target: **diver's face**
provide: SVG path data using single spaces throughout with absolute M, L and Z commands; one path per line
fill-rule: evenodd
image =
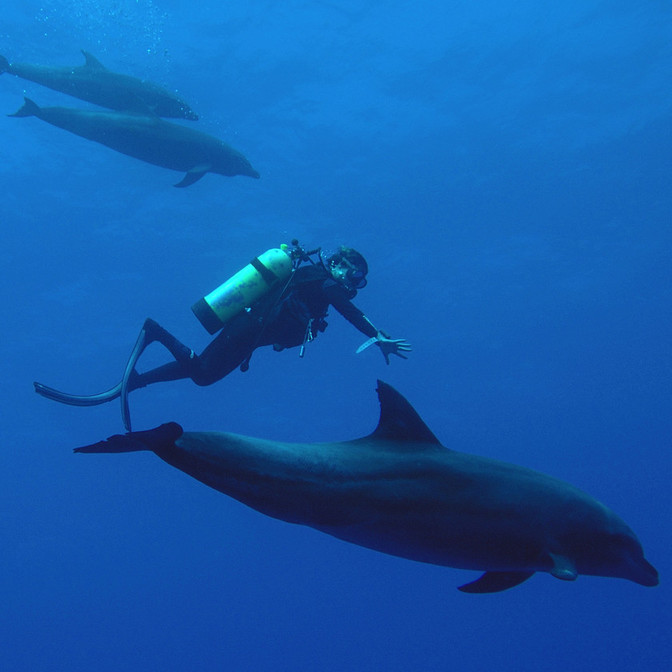
M 342 256 L 338 261 L 332 261 L 330 265 L 330 269 L 332 276 L 335 280 L 344 284 L 348 284 L 350 278 L 350 274 L 356 270 L 354 265 L 349 260 Z
M 330 266 L 330 270 L 333 278 L 338 282 L 345 284 L 347 282 L 349 267 L 342 262 L 336 263 L 332 263 Z

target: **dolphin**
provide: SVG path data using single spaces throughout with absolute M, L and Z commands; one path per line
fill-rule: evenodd
M 10 63 L 4 56 L 0 56 L 0 74 L 5 72 L 100 106 L 120 111 L 150 114 L 162 117 L 170 117 L 197 120 L 198 116 L 193 111 L 188 104 L 169 91 L 153 83 L 130 76 L 116 73 L 107 69 L 89 52 L 82 50 L 85 60 L 85 65 L 76 67 L 55 67 L 18 63 Z
M 201 179 L 208 171 L 228 176 L 241 175 L 258 178 L 259 174 L 251 165 L 244 155 L 215 137 L 187 127 L 150 116 L 109 111 L 98 111 L 61 107 L 40 107 L 30 99 L 24 98 L 25 103 L 17 112 L 7 116 L 16 117 L 35 116 L 53 125 L 102 144 L 126 155 L 163 167 L 186 172 L 185 178 L 173 186 L 186 187 Z
M 264 514 L 288 522 L 306 525 L 345 541 L 396 556 L 426 563 L 485 572 L 481 577 L 459 588 L 466 593 L 493 593 L 513 587 L 542 571 L 564 580 L 573 580 L 580 574 L 623 578 L 648 587 L 658 585 L 658 571 L 646 560 L 636 535 L 616 514 L 584 492 L 560 480 L 523 467 L 456 451 L 443 447 L 407 400 L 388 384 L 378 381 L 380 416 L 376 430 L 368 436 L 344 442 L 320 443 L 288 443 L 221 432 L 184 432 L 177 423 L 168 423 L 154 429 L 112 436 L 106 440 L 74 450 L 80 453 L 117 453 L 147 450 L 194 478 Z

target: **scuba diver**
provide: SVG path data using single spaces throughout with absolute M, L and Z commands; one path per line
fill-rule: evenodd
M 109 390 L 90 396 L 68 394 L 35 382 L 35 391 L 42 396 L 68 405 L 93 406 L 121 397 L 123 423 L 127 431 L 131 430 L 128 393 L 154 383 L 191 378 L 198 386 L 206 386 L 221 380 L 236 368 L 247 371 L 253 353 L 258 347 L 271 346 L 277 351 L 300 346 L 299 356 L 303 357 L 306 345 L 327 328 L 326 316 L 330 305 L 369 339 L 356 350 L 358 354 L 375 343 L 389 365 L 392 354 L 404 359 L 412 346 L 404 339 L 394 339 L 374 325 L 351 301 L 367 283 L 368 266 L 363 256 L 352 248 L 342 246 L 332 253 L 317 249 L 308 252 L 294 239 L 290 248 L 286 245 L 269 250 L 255 259 L 215 290 L 195 303 L 191 309 L 210 334 L 219 333 L 199 356 L 151 318 L 146 319 L 129 359 L 121 382 Z M 136 372 L 137 361 L 146 347 L 156 341 L 168 350 L 174 361 L 142 373 Z

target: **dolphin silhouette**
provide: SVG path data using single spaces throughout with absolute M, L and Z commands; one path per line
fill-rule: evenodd
M 120 111 L 143 113 L 164 117 L 170 117 L 197 120 L 198 116 L 193 111 L 188 104 L 169 91 L 151 82 L 108 70 L 89 52 L 82 50 L 85 60 L 85 65 L 76 67 L 55 67 L 18 63 L 10 63 L 4 56 L 0 56 L 0 74 L 5 72 L 100 106 Z
M 40 107 L 30 99 L 24 98 L 25 103 L 17 112 L 7 116 L 16 117 L 34 116 L 48 123 L 90 140 L 95 141 L 126 155 L 163 167 L 186 172 L 185 178 L 173 186 L 186 187 L 201 179 L 208 171 L 228 176 L 243 175 L 259 179 L 259 174 L 242 154 L 217 138 L 185 126 L 165 121 L 155 116 L 108 111 L 98 111 L 61 107 Z
M 581 574 L 624 578 L 645 586 L 658 585 L 658 572 L 645 560 L 641 545 L 629 527 L 608 508 L 575 487 L 547 475 L 518 466 L 450 450 L 442 446 L 407 400 L 389 385 L 377 381 L 381 410 L 378 426 L 371 435 L 351 441 L 331 443 L 286 443 L 219 432 L 184 432 L 177 423 L 164 424 L 155 429 L 113 436 L 104 441 L 75 449 L 75 453 L 110 453 L 151 450 L 165 461 L 211 487 L 271 517 L 308 526 L 348 542 L 396 556 L 433 564 L 486 572 L 480 578 L 459 588 L 466 593 L 497 592 L 516 586 L 538 572 L 547 572 L 558 578 L 571 581 Z

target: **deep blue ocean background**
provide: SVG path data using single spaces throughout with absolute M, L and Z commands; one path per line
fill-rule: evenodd
M 179 0 L 28 0 L 3 6 L 0 53 L 11 61 L 79 66 L 85 48 L 112 70 L 143 77 L 176 91 L 201 115 L 195 126 L 243 151 L 262 178 L 209 176 L 185 190 L 172 187 L 183 175 L 138 161 L 31 118 L 0 117 L 2 201 L 0 259 L 3 288 L 3 401 L 0 464 L 0 655 L 2 670 L 292 670 L 628 671 L 669 669 L 671 646 L 672 250 L 672 6 L 669 1 L 574 0 L 569 3 L 375 0 L 186 2 Z M 301 361 L 296 351 L 257 351 L 250 369 L 204 389 L 186 381 L 151 387 L 130 396 L 136 429 L 175 419 L 190 430 L 218 430 L 295 441 L 345 440 L 370 433 L 378 420 L 377 377 L 403 392 L 446 446 L 536 468 L 575 484 L 613 508 L 636 531 L 662 580 L 651 590 L 623 580 L 583 576 L 569 584 L 542 573 L 510 592 L 476 597 L 455 590 L 478 574 L 393 558 L 262 516 L 171 468 L 151 454 L 73 455 L 70 449 L 122 431 L 118 402 L 86 410 L 52 403 L 33 393 L 33 379 L 77 393 L 95 393 L 116 384 L 144 319 L 150 315 L 199 352 L 210 340 L 189 307 L 255 255 L 296 237 L 308 246 L 350 244 L 365 254 L 371 269 L 368 286 L 355 300 L 377 326 L 414 344 L 410 360 L 386 363 L 374 349 L 354 355 L 364 338 L 337 314 Z M 13 114 L 27 95 L 41 105 L 88 105 L 6 74 L 0 77 L 1 109 Z M 147 351 L 142 367 L 167 361 L 159 348 Z

